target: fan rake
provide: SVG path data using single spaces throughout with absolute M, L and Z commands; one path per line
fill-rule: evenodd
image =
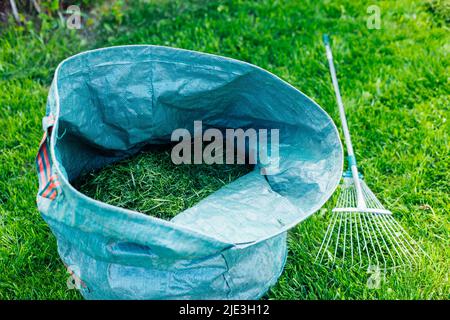
M 348 263 L 352 266 L 385 269 L 392 269 L 403 266 L 410 266 L 416 263 L 421 249 L 405 230 L 393 217 L 391 212 L 385 208 L 366 184 L 358 170 L 344 108 L 338 84 L 328 37 L 325 34 L 324 39 L 329 66 L 338 106 L 347 149 L 349 170 L 344 173 L 341 191 L 336 207 L 332 211 L 332 216 L 315 260 L 321 264 L 328 263 L 334 265 Z

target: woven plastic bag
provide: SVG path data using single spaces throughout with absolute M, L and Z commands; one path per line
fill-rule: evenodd
M 286 258 L 286 231 L 318 210 L 333 193 L 342 175 L 343 153 L 337 130 L 330 117 L 317 104 L 290 85 L 267 71 L 247 63 L 218 56 L 165 47 L 139 45 L 107 48 L 85 52 L 66 59 L 57 67 L 48 98 L 46 114 L 43 120 L 44 134 L 36 161 L 39 179 L 38 208 L 56 237 L 61 258 L 79 281 L 79 288 L 83 296 L 90 299 L 254 299 L 262 296 L 281 274 Z M 171 132 L 178 128 L 192 129 L 192 123 L 199 120 L 208 128 L 275 128 L 279 130 L 279 169 L 276 174 L 263 175 L 258 164 L 252 172 L 227 185 L 169 221 L 99 202 L 77 191 L 70 182 L 80 175 L 135 154 L 148 145 L 170 143 Z

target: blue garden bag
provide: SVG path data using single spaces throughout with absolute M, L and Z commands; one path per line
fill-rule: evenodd
M 255 299 L 260 297 L 277 281 L 286 260 L 286 232 L 319 209 L 335 190 L 342 174 L 343 152 L 337 129 L 330 117 L 317 104 L 290 85 L 267 71 L 247 63 L 219 56 L 159 46 L 135 45 L 99 49 L 78 54 L 63 61 L 56 70 L 48 98 L 46 114 L 43 120 L 44 134 L 36 161 L 39 179 L 38 209 L 56 237 L 61 258 L 79 280 L 81 294 L 87 299 Z M 177 128 L 192 130 L 192 123 L 200 119 L 208 128 L 275 128 L 279 130 L 279 169 L 276 174 L 263 175 L 258 164 L 252 172 L 234 181 L 168 221 L 94 200 L 76 190 L 70 183 L 80 175 L 133 155 L 149 145 L 169 144 L 172 131 Z

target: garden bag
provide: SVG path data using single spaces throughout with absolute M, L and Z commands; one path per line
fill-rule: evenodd
M 63 61 L 56 70 L 47 101 L 46 115 L 43 120 L 44 135 L 36 160 L 39 179 L 38 209 L 56 237 L 59 255 L 74 277 L 83 296 L 88 299 L 255 299 L 262 296 L 281 274 L 287 255 L 286 232 L 319 209 L 335 190 L 342 174 L 343 152 L 337 129 L 330 117 L 314 102 L 292 86 L 265 70 L 247 63 L 219 56 L 159 46 L 135 45 L 99 49 L 78 54 Z M 192 131 L 194 121 L 199 120 L 208 128 L 275 128 L 279 130 L 279 169 L 276 174 L 263 175 L 259 164 L 248 174 L 234 181 L 168 221 L 97 201 L 77 191 L 70 183 L 78 176 L 133 155 L 147 146 L 169 144 L 173 129 L 182 128 Z

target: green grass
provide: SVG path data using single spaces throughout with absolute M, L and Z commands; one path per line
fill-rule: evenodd
M 166 45 L 223 55 L 250 62 L 269 70 L 292 84 L 314 99 L 338 121 L 338 117 L 321 39 L 322 32 L 331 33 L 338 74 L 358 159 L 369 185 L 399 221 L 420 244 L 428 254 L 415 270 L 403 270 L 387 274 L 379 289 L 371 289 L 366 285 L 370 274 L 363 270 L 328 269 L 314 264 L 313 260 L 330 216 L 323 210 L 289 232 L 289 255 L 286 267 L 277 285 L 266 296 L 275 299 L 448 299 L 450 291 L 449 268 L 450 264 L 449 143 L 448 139 L 450 99 L 449 78 L 449 11 L 444 1 L 433 1 L 432 5 L 411 0 L 375 1 L 381 8 L 381 30 L 370 30 L 366 28 L 367 7 L 374 2 L 354 1 L 244 1 L 231 1 L 179 2 L 159 1 L 130 5 L 122 10 L 116 8 L 112 14 L 104 13 L 102 22 L 85 31 L 69 31 L 49 19 L 38 32 L 31 28 L 2 28 L 0 42 L 0 156 L 0 299 L 75 299 L 81 296 L 66 286 L 67 273 L 57 255 L 55 240 L 36 209 L 37 179 L 33 162 L 42 132 L 40 123 L 51 78 L 59 60 L 86 49 L 112 45 L 145 43 Z M 332 208 L 335 196 L 324 207 Z M 191 204 L 182 202 L 178 208 Z
M 251 165 L 222 165 L 218 164 L 208 165 L 204 164 L 198 165 L 174 165 L 171 160 L 170 150 L 156 150 L 140 154 L 130 159 L 124 160 L 104 168 L 98 172 L 92 172 L 79 178 L 73 183 L 76 188 L 85 194 L 97 200 L 113 205 L 133 210 L 156 217 L 169 220 L 185 209 L 189 208 L 227 184 L 251 171 Z

